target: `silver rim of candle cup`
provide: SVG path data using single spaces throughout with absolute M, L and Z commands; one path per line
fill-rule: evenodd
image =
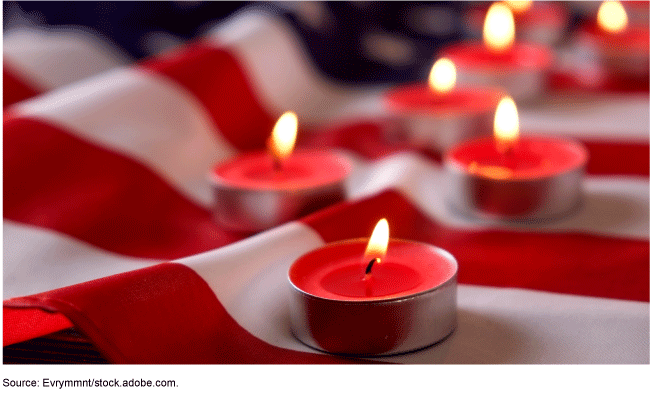
M 447 180 L 445 199 L 448 207 L 462 214 L 483 219 L 497 219 L 509 222 L 544 222 L 560 218 L 571 214 L 579 209 L 583 200 L 583 187 L 582 182 L 588 158 L 587 155 L 583 162 L 576 167 L 559 174 L 537 178 L 509 180 L 503 179 L 496 179 L 469 173 L 464 169 L 445 158 L 444 164 Z M 530 206 L 521 208 L 517 214 L 512 214 L 505 204 L 497 206 L 485 197 L 498 192 L 510 192 L 530 198 L 531 202 Z M 576 141 L 570 140 L 575 145 L 579 146 L 588 155 L 586 148 Z M 499 207 L 505 208 L 500 212 Z
M 213 214 L 217 223 L 228 230 L 247 233 L 253 233 L 265 230 L 296 219 L 345 199 L 345 185 L 352 169 L 352 164 L 349 159 L 341 154 L 336 155 L 349 165 L 348 173 L 340 179 L 324 185 L 299 189 L 264 189 L 233 187 L 212 174 L 208 175 L 213 189 Z
M 489 133 L 493 118 L 494 108 L 488 111 L 471 115 L 433 115 L 422 112 L 409 112 L 397 113 L 393 118 L 400 126 L 399 131 L 404 132 L 410 142 L 436 151 L 443 152 L 457 144 L 470 139 L 486 135 L 485 131 Z
M 472 68 L 463 65 L 458 68 L 457 77 L 457 81 L 459 85 L 472 86 L 488 86 L 501 88 L 518 103 L 524 103 L 538 98 L 546 91 L 547 87 L 548 74 L 549 68 L 539 69 L 512 69 L 496 70 Z
M 448 251 L 426 243 L 419 243 L 429 247 L 452 262 L 456 270 L 451 278 L 440 285 L 425 291 L 397 298 L 370 300 L 339 300 L 319 297 L 301 290 L 288 278 L 291 289 L 289 300 L 291 330 L 294 336 L 305 345 L 318 350 L 339 355 L 364 357 L 387 356 L 401 354 L 425 348 L 444 340 L 455 330 L 457 323 L 457 302 L 456 304 L 458 262 Z M 378 314 L 387 318 L 401 317 L 397 332 L 402 336 L 399 341 L 379 352 L 368 351 L 355 347 L 342 345 L 336 352 L 318 342 L 317 333 L 309 310 L 315 305 L 327 306 L 328 320 L 315 320 L 316 324 L 321 323 L 337 323 L 338 329 L 356 336 L 369 346 L 382 346 L 381 338 L 373 340 L 374 331 L 356 329 L 341 323 L 341 315 L 352 312 L 361 312 L 370 307 L 379 308 Z M 330 243 L 329 245 L 358 241 L 368 239 L 354 239 Z M 390 241 L 415 242 L 407 240 L 391 239 Z

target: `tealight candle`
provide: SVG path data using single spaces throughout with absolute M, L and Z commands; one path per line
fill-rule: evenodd
M 516 35 L 523 40 L 543 44 L 549 46 L 557 44 L 565 34 L 568 23 L 569 16 L 564 5 L 553 2 L 525 1 L 507 1 L 503 2 L 513 11 L 516 28 Z M 476 7 L 468 13 L 467 23 L 470 34 L 474 37 L 480 36 L 481 29 L 486 16 L 487 8 L 480 7 Z
M 439 151 L 445 150 L 453 145 L 486 131 L 489 126 L 492 114 L 503 93 L 500 89 L 485 87 L 474 87 L 470 88 L 456 87 L 456 68 L 452 61 L 444 57 L 435 62 L 429 75 L 428 84 L 416 84 L 400 87 L 387 92 L 385 99 L 389 109 L 401 125 L 401 129 L 413 143 Z
M 494 126 L 494 138 L 484 138 L 462 143 L 446 154 L 444 162 L 449 179 L 447 197 L 448 204 L 455 209 L 474 216 L 491 217 L 514 220 L 540 220 L 558 217 L 568 213 L 579 205 L 582 195 L 582 180 L 588 156 L 586 149 L 579 143 L 565 139 L 545 137 L 519 137 L 517 109 L 512 98 L 503 98 L 495 113 Z
M 389 355 L 411 351 L 431 345 L 450 335 L 456 326 L 456 280 L 458 265 L 453 256 L 442 249 L 423 243 L 401 240 L 389 240 L 387 219 L 381 219 L 377 224 L 369 240 L 359 239 L 335 242 L 308 253 L 297 259 L 289 269 L 288 276 L 291 287 L 290 308 L 292 333 L 302 342 L 311 347 L 332 353 L 363 356 Z
M 491 5 L 486 15 L 483 32 L 483 44 L 477 42 L 461 43 L 449 47 L 443 51 L 443 56 L 450 58 L 459 68 L 458 81 L 462 83 L 501 87 L 515 99 L 520 100 L 527 100 L 539 96 L 546 88 L 548 75 L 552 64 L 553 54 L 549 48 L 539 44 L 515 42 L 515 26 L 512 11 L 502 3 L 496 3 Z
M 334 203 L 344 198 L 344 184 L 351 170 L 351 163 L 342 156 L 328 151 L 293 151 L 297 132 L 297 117 L 293 112 L 287 112 L 280 117 L 274 128 L 268 143 L 268 151 L 249 152 L 231 160 L 216 165 L 210 175 L 215 197 L 214 214 L 218 223 L 230 230 L 246 232 L 257 232 L 303 216 L 311 212 Z
M 597 23 L 585 27 L 582 33 L 594 46 L 602 64 L 615 74 L 633 77 L 643 77 L 647 81 L 648 70 L 650 66 L 649 59 L 650 34 L 647 25 L 633 24 L 628 23 L 627 11 L 619 1 L 604 1 L 599 8 L 597 15 Z

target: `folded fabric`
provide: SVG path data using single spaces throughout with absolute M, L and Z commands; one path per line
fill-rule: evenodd
M 459 328 L 448 340 L 424 351 L 372 361 L 418 363 L 648 363 L 648 126 L 634 119 L 611 134 L 602 131 L 601 115 L 584 117 L 569 105 L 558 115 L 573 122 L 572 135 L 587 144 L 591 154 L 582 209 L 567 218 L 543 224 L 519 225 L 469 219 L 450 211 L 443 199 L 444 174 L 436 160 L 441 156 L 407 144 L 396 145 L 385 138 L 387 125 L 379 91 L 344 87 L 325 80 L 306 62 L 300 44 L 281 21 L 259 14 L 243 14 L 216 29 L 203 40 L 137 66 L 112 69 L 7 108 L 4 123 L 4 345 L 18 342 L 75 325 L 111 362 L 124 363 L 332 363 L 360 361 L 317 353 L 296 341 L 289 332 L 286 271 L 295 258 L 330 241 L 368 236 L 378 218 L 387 217 L 393 237 L 429 242 L 450 251 L 459 261 Z M 287 109 L 295 110 L 301 122 L 299 146 L 338 147 L 354 160 L 355 169 L 347 188 L 348 201 L 252 237 L 226 231 L 213 221 L 209 210 L 212 199 L 206 173 L 214 163 L 248 149 L 261 148 L 277 116 Z M 522 125 L 555 127 L 555 134 L 566 134 L 554 110 L 522 112 Z M 647 106 L 647 98 L 632 97 L 632 113 Z

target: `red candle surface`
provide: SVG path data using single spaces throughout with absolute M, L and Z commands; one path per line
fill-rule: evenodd
M 502 53 L 496 53 L 487 48 L 482 42 L 469 42 L 453 45 L 444 50 L 444 54 L 458 65 L 459 69 L 488 71 L 496 73 L 504 73 L 515 71 L 544 71 L 550 69 L 553 59 L 553 55 L 550 49 L 542 45 L 530 43 L 516 43 L 508 50 Z
M 471 173 L 497 179 L 533 179 L 547 177 L 564 173 L 584 165 L 587 160 L 587 154 L 583 146 L 573 142 L 557 138 L 543 137 L 527 137 L 520 137 L 508 152 L 504 154 L 498 148 L 497 141 L 493 138 L 483 138 L 464 143 L 452 149 L 447 156 L 447 162 L 451 165 Z
M 503 96 L 503 91 L 498 89 L 482 87 L 469 88 L 459 87 L 445 93 L 435 93 L 427 84 L 414 84 L 398 88 L 387 93 L 386 100 L 392 110 L 406 113 L 436 115 L 441 116 L 453 116 L 474 115 L 488 113 L 492 113 L 499 101 Z
M 396 240 L 390 241 L 387 254 L 381 261 L 373 266 L 370 277 L 366 279 L 365 271 L 368 264 L 363 255 L 367 240 L 362 239 L 335 243 L 309 253 L 295 262 L 289 273 L 289 279 L 296 287 L 306 293 L 320 298 L 345 301 L 372 301 L 407 297 L 436 288 L 449 281 L 456 274 L 456 266 L 449 254 L 431 246 L 415 242 Z
M 328 151 L 297 151 L 293 153 L 285 160 L 279 168 L 275 166 L 273 157 L 267 152 L 260 151 L 247 153 L 236 158 L 218 165 L 214 169 L 212 174 L 213 179 L 234 188 L 265 191 L 286 190 L 307 190 L 337 183 L 346 177 L 351 172 L 351 165 L 345 158 Z
M 451 254 L 441 249 L 422 243 L 399 240 L 389 240 L 387 254 L 372 266 L 370 273 L 366 274 L 367 262 L 363 255 L 368 239 L 357 239 L 333 243 L 302 256 L 291 267 L 288 274 L 291 285 L 290 308 L 292 331 L 298 339 L 309 346 L 332 353 L 369 356 L 402 353 L 422 348 L 436 343 L 451 334 L 456 324 L 456 287 L 457 263 Z

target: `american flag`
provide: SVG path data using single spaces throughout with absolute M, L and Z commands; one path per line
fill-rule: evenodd
M 381 98 L 386 85 L 353 85 L 333 79 L 313 63 L 312 54 L 290 20 L 262 7 L 246 8 L 212 25 L 191 41 L 178 40 L 155 55 L 136 62 L 111 44 L 77 30 L 48 31 L 26 28 L 4 31 L 4 110 L 3 339 L 5 362 L 218 363 L 648 363 L 649 285 L 648 88 L 578 87 L 559 70 L 546 99 L 520 109 L 521 131 L 577 138 L 590 151 L 584 203 L 579 211 L 563 219 L 537 224 L 516 224 L 467 218 L 451 211 L 444 203 L 445 176 L 436 152 L 411 143 L 391 141 L 392 118 Z M 421 351 L 377 359 L 344 358 L 315 351 L 293 338 L 289 326 L 287 269 L 296 258 L 331 241 L 367 236 L 382 216 L 388 219 L 393 237 L 427 242 L 450 251 L 459 260 L 458 328 L 447 340 Z M 251 149 L 262 148 L 275 120 L 287 109 L 300 117 L 299 147 L 333 148 L 354 159 L 355 169 L 346 188 L 346 201 L 253 236 L 226 231 L 211 216 L 212 193 L 206 175 L 214 164 Z M 75 343 L 73 353 L 65 353 L 55 342 Z M 49 356 L 34 343 L 49 345 Z

